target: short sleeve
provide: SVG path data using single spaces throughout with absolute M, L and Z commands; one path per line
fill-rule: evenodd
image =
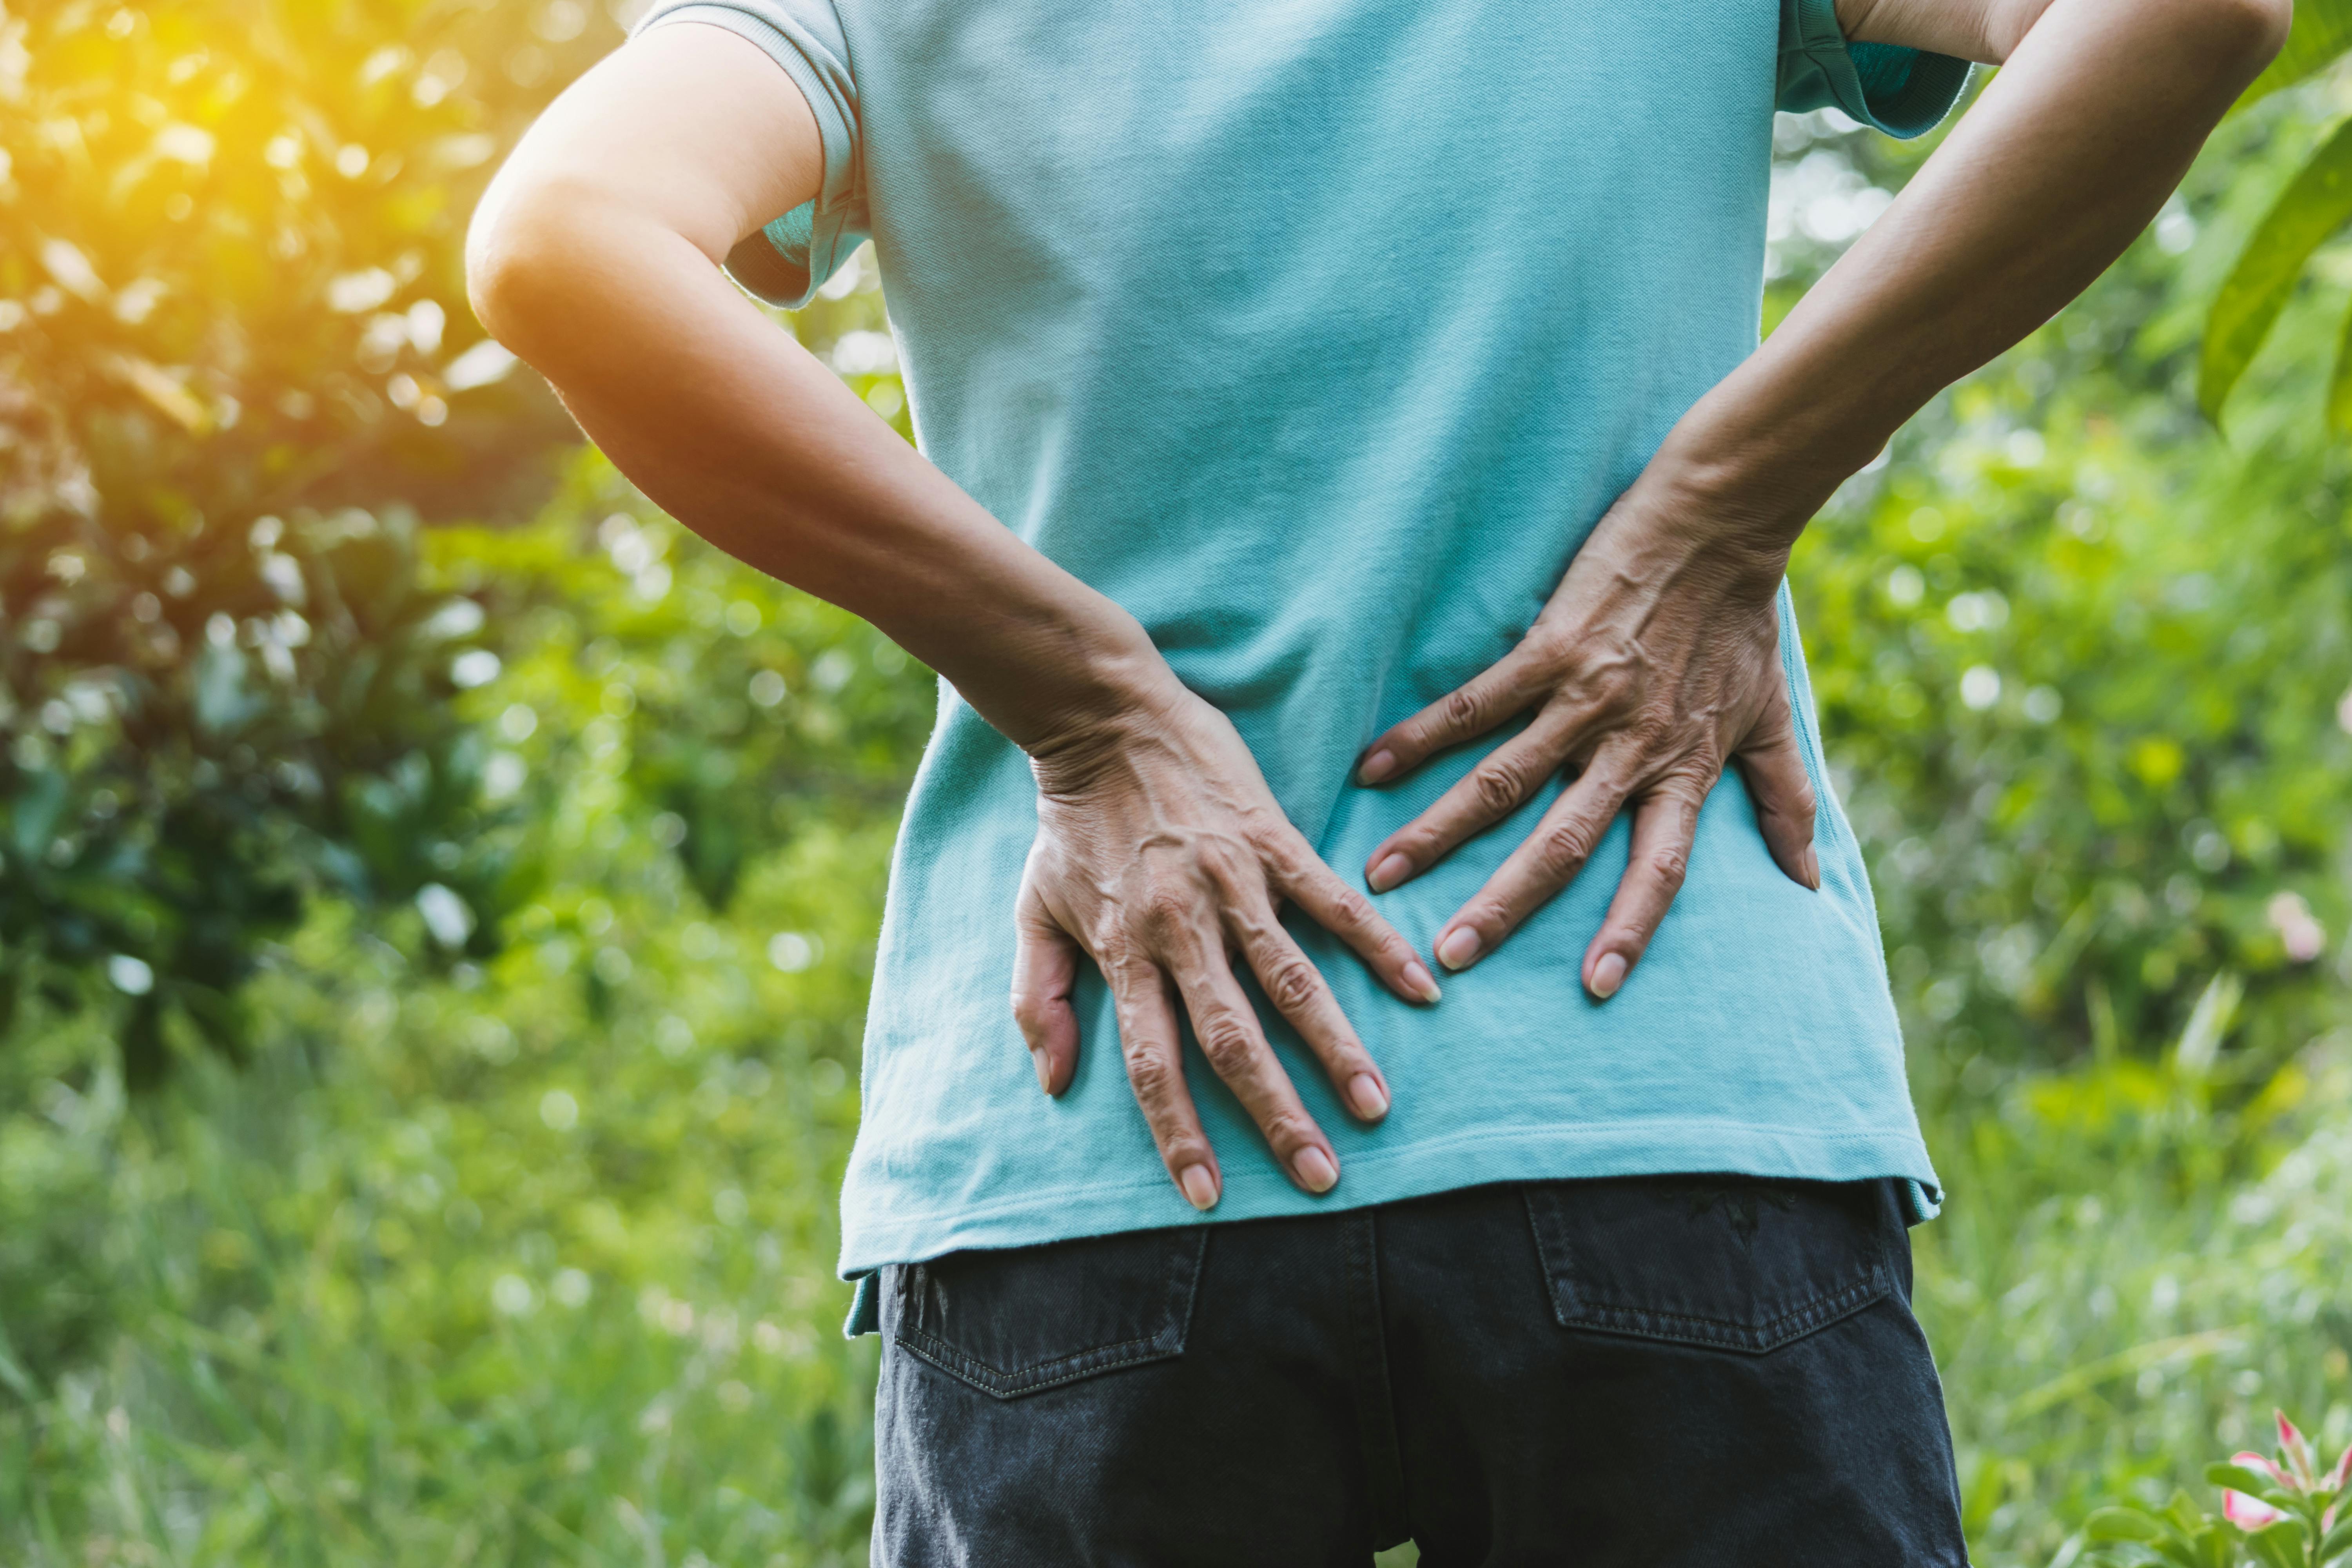
M 634 37 L 657 26 L 691 22 L 721 27 L 751 41 L 774 59 L 807 100 L 820 131 L 824 160 L 823 185 L 816 200 L 767 223 L 761 232 L 783 264 L 791 282 L 786 291 L 757 290 L 771 302 L 793 310 L 803 305 L 866 238 L 869 228 L 860 153 L 857 97 L 841 24 L 831 0 L 664 0 L 640 23 Z
M 1834 0 L 1781 0 L 1777 108 L 1795 113 L 1835 106 L 1858 121 L 1898 138 L 1913 138 L 1933 128 L 1951 110 L 1967 86 L 1971 66 L 1961 59 L 1906 47 L 1865 43 L 1849 45 L 1837 20 Z

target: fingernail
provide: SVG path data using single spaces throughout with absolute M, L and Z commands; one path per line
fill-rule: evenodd
M 1433 1004 L 1441 999 L 1442 992 L 1428 969 L 1416 959 L 1407 963 L 1402 973 L 1405 984 L 1422 996 L 1424 1001 Z
M 1389 1098 L 1376 1079 L 1369 1074 L 1359 1074 L 1350 1080 L 1349 1096 L 1357 1113 L 1365 1121 L 1377 1120 L 1386 1114 L 1390 1104 Z
M 1052 1092 L 1052 1073 L 1050 1058 L 1047 1052 L 1041 1048 L 1032 1049 L 1033 1063 L 1042 1090 L 1050 1096 Z
M 1605 954 L 1596 963 L 1591 984 L 1591 993 L 1597 998 L 1605 1000 L 1612 996 L 1621 987 L 1627 971 L 1626 960 L 1620 954 L 1612 952 Z
M 1450 970 L 1460 971 L 1475 959 L 1480 951 L 1481 940 L 1476 931 L 1465 926 L 1456 928 L 1444 938 L 1437 946 L 1435 955 L 1440 963 Z
M 1394 771 L 1396 761 L 1392 753 L 1384 748 L 1374 752 L 1360 763 L 1359 776 L 1361 783 L 1367 784 L 1378 784 L 1385 779 Z
M 1370 888 L 1376 892 L 1383 892 L 1405 880 L 1413 868 L 1411 862 L 1402 853 L 1391 853 L 1374 867 L 1368 878 Z
M 1300 1182 L 1311 1191 L 1319 1194 L 1329 1191 L 1338 1182 L 1338 1172 L 1328 1156 L 1318 1147 L 1309 1145 L 1294 1158 L 1294 1167 Z
M 1180 1175 L 1180 1184 L 1185 1195 L 1197 1210 L 1205 1212 L 1216 1205 L 1220 1196 L 1216 1180 L 1205 1165 L 1194 1164 L 1185 1168 Z
M 1810 845 L 1804 852 L 1803 863 L 1808 885 L 1812 890 L 1818 891 L 1822 885 L 1817 853 Z

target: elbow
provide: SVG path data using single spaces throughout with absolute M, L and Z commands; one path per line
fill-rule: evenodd
M 493 186 L 477 213 L 468 232 L 465 256 L 467 298 L 478 320 L 496 340 L 526 359 L 530 359 L 525 342 L 535 336 L 530 323 L 545 314 L 544 295 L 548 292 L 549 243 L 542 227 L 519 208 L 514 194 Z
M 469 301 L 478 318 L 493 337 L 526 361 L 541 366 L 543 352 L 560 331 L 559 322 L 570 312 L 567 283 L 584 251 L 567 213 L 578 210 L 562 194 L 537 182 L 494 182 L 471 222 L 466 247 L 466 281 Z
M 2228 75 L 2240 89 L 2263 70 L 2278 55 L 2287 37 L 2293 16 L 2292 0 L 2181 0 L 2175 7 L 2181 15 L 2179 42 L 2217 75 Z

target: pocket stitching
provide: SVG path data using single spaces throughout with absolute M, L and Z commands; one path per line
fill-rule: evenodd
M 1843 1321 L 1884 1298 L 1890 1289 L 1885 1279 L 1874 1277 L 1864 1279 L 1755 1327 L 1729 1321 L 1634 1307 L 1584 1303 L 1572 1314 L 1554 1291 L 1555 1317 L 1562 1328 L 1653 1340 L 1666 1342 L 1715 1347 L 1756 1354 L 1768 1353 Z M 1685 1331 L 1608 1321 L 1611 1312 L 1698 1325 Z
M 1530 1184 L 1522 1191 L 1546 1294 L 1557 1323 L 1563 1328 L 1735 1350 L 1748 1353 L 1765 1353 L 1844 1320 L 1884 1298 L 1893 1288 L 1883 1248 L 1867 1262 L 1860 1278 L 1833 1289 L 1755 1326 L 1731 1320 L 1649 1308 L 1630 1302 L 1586 1298 L 1576 1289 L 1576 1274 L 1564 1258 L 1556 1262 L 1546 1245 L 1545 1229 L 1538 1212 L 1538 1198 L 1547 1194 L 1539 1184 Z M 1643 1327 L 1602 1321 L 1610 1312 L 1696 1326 L 1679 1334 L 1669 1329 Z M 1818 1320 L 1774 1338 L 1775 1331 L 1807 1317 Z
M 1158 1346 L 1166 1334 L 1139 1337 L 1063 1356 L 1008 1373 L 958 1352 L 929 1334 L 914 1331 L 902 1333 L 899 1340 L 908 1352 L 998 1397 L 1039 1391 L 1122 1366 L 1171 1357 L 1181 1352 L 1183 1339 L 1163 1349 Z M 1132 1353 L 1083 1365 L 1075 1364 L 1129 1346 L 1145 1347 Z
M 1155 1333 L 1110 1342 L 1009 1370 L 997 1368 L 963 1352 L 925 1330 L 901 1326 L 894 1338 L 911 1354 L 997 1399 L 1010 1399 L 1071 1383 L 1108 1371 L 1181 1355 L 1186 1344 L 1209 1233 L 1202 1226 L 1187 1264 L 1181 1252 L 1168 1279 L 1168 1296 L 1176 1310 L 1169 1325 Z

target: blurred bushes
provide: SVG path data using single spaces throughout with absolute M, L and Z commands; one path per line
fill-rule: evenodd
M 237 1050 L 247 1033 L 236 1000 L 264 941 L 290 931 L 310 892 L 403 900 L 428 884 L 456 886 L 488 912 L 506 898 L 510 869 L 478 853 L 478 742 L 453 720 L 449 696 L 488 666 L 467 649 L 480 611 L 434 598 L 416 576 L 418 517 L 516 515 L 535 506 L 568 427 L 544 390 L 498 383 L 511 361 L 475 330 L 464 307 L 457 247 L 476 185 L 500 146 L 553 87 L 612 41 L 613 28 L 571 0 L 531 6 L 229 0 L 121 5 L 54 1 L 0 11 L 0 1030 L 26 994 L 67 1009 L 109 995 L 131 1081 L 153 1082 L 171 1057 L 166 1033 Z
M 700 1549 L 728 1562 L 832 1563 L 859 1558 L 870 1491 L 870 1351 L 838 1338 L 848 1292 L 830 1280 L 837 1183 L 856 1116 L 857 1040 L 898 793 L 929 715 L 929 682 L 861 622 L 734 567 L 649 511 L 598 458 L 579 458 L 543 519 L 525 530 L 440 529 L 424 536 L 418 578 L 445 602 L 489 604 L 503 668 L 454 702 L 505 858 L 535 868 L 497 944 L 480 948 L 435 900 L 388 909 L 323 900 L 265 958 L 249 993 L 262 1044 L 243 1073 L 200 1061 L 173 1092 L 133 1105 L 113 1071 L 86 1072 L 101 1019 L 49 1017 L 1 1060 L 0 1174 L 0 1557 L 159 1549 L 203 1563 L 572 1561 Z
M 2204 1048 L 2251 1052 L 2263 1076 L 2345 1016 L 2352 838 L 2352 535 L 2344 452 L 2319 439 L 2309 405 L 2331 339 L 2284 333 L 2260 405 L 2247 398 L 2226 444 L 2197 415 L 2192 393 L 2202 308 L 2245 225 L 2309 143 L 2310 125 L 2273 107 L 2227 127 L 2161 221 L 2084 300 L 2008 356 L 1939 399 L 1899 437 L 1884 463 L 1851 482 L 1801 542 L 1792 571 L 1833 772 L 1871 863 L 1898 998 L 1927 1087 L 1939 1090 L 1975 1061 L 1979 1093 L 2011 1068 L 2134 1052 L 2149 1058 L 2179 1039 L 2209 992 L 2221 1015 Z

